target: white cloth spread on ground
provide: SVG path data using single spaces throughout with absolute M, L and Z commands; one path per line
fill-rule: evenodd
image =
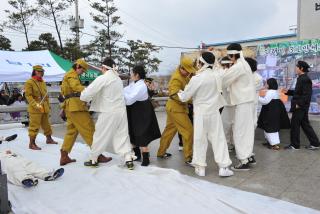
M 99 113 L 98 119 L 95 125 L 95 131 L 93 137 L 93 143 L 91 147 L 90 159 L 94 162 L 96 162 L 99 155 L 106 151 L 108 144 L 113 144 L 113 148 L 116 153 L 124 157 L 126 161 L 132 160 L 131 151 L 131 146 L 129 137 L 127 116 L 123 91 L 123 85 L 121 80 L 115 72 L 109 70 L 104 74 L 95 79 L 81 94 L 80 99 L 87 102 L 92 101 L 90 109 L 91 110 Z
M 226 214 L 233 213 L 260 213 L 264 214 L 277 213 L 285 214 L 294 213 L 304 213 L 315 214 L 319 211 L 276 199 L 212 183 L 180 174 L 179 171 L 150 166 L 145 168 L 138 166 L 132 171 L 119 167 L 116 160 L 103 164 L 98 168 L 88 168 L 83 166 L 83 162 L 88 158 L 89 149 L 85 144 L 75 143 L 71 156 L 77 158 L 77 162 L 65 166 L 65 172 L 62 177 L 53 182 L 40 181 L 38 186 L 28 189 L 9 184 L 9 198 L 13 206 L 14 212 L 18 214 L 89 214 L 100 213 L 121 214 L 125 213 L 136 214 L 156 214 L 199 213 L 203 214 L 222 213 Z M 17 133 L 17 139 L 9 143 L 3 142 L 0 146 L 1 151 L 8 148 L 48 168 L 58 168 L 59 162 L 59 146 L 45 144 L 45 137 L 40 133 L 37 138 L 37 144 L 42 147 L 42 151 L 34 151 L 27 149 L 28 141 L 27 128 L 16 128 L 7 130 L 0 130 L 0 136 L 6 136 Z M 61 144 L 62 139 L 54 138 Z M 112 157 L 117 160 L 117 155 Z

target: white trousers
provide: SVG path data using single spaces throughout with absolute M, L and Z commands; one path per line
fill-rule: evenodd
M 269 144 L 273 146 L 274 145 L 280 144 L 279 132 L 270 133 L 264 132 L 264 135 L 267 140 L 269 143 Z
M 225 135 L 228 146 L 230 146 L 234 144 L 233 141 L 233 136 L 234 120 L 235 110 L 235 106 L 224 106 L 224 108 L 221 115 Z
M 50 170 L 46 169 L 31 161 L 19 155 L 13 156 L 11 155 L 1 156 L 1 163 L 4 171 L 7 175 L 8 181 L 16 185 L 22 186 L 22 181 L 26 179 L 30 179 L 35 180 L 40 179 L 44 180 L 46 176 L 51 176 L 54 172 L 54 170 Z
M 131 154 L 132 148 L 129 137 L 128 128 L 127 115 L 125 109 L 124 111 L 108 112 L 99 113 L 97 121 L 95 125 L 95 131 L 93 137 L 93 142 L 91 147 L 90 158 L 91 160 L 96 162 L 99 155 L 106 151 L 109 144 L 112 144 L 114 149 L 115 153 L 123 157 L 124 157 L 125 161 L 129 161 L 133 159 Z
M 258 103 L 254 103 L 253 108 L 253 114 L 254 124 L 254 128 L 255 130 L 257 126 L 258 116 Z
M 209 141 L 212 145 L 215 161 L 219 167 L 227 167 L 231 165 L 231 161 L 229 155 L 228 149 L 224 133 L 223 128 L 221 117 L 219 111 L 213 114 L 205 115 L 200 115 L 195 112 L 194 119 L 194 136 L 193 155 L 192 164 L 196 166 L 207 166 L 206 161 L 206 156 L 208 143 Z
M 253 154 L 254 136 L 254 128 L 253 107 L 254 103 L 252 102 L 248 102 L 250 103 L 245 103 L 235 106 L 235 117 L 234 121 L 233 138 L 234 141 L 236 154 L 238 159 L 244 164 L 245 164 L 249 161 L 247 159 Z

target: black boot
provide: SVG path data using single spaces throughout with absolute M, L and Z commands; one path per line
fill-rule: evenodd
M 150 163 L 149 157 L 149 155 L 150 157 L 149 152 L 143 152 L 142 155 L 143 158 L 141 166 L 148 166 Z
M 133 150 L 135 154 L 135 156 L 138 158 L 134 161 L 141 161 L 141 152 L 139 147 L 134 147 Z

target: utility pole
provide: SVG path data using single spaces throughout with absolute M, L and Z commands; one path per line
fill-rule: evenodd
M 75 0 L 75 25 L 76 39 L 76 43 L 79 48 L 80 46 L 80 42 L 79 27 L 80 27 L 79 24 L 79 17 L 78 4 L 78 0 Z
M 79 5 L 78 0 L 74 0 L 75 4 L 75 17 L 72 16 L 70 19 L 70 29 L 74 31 L 76 34 L 75 42 L 80 49 L 80 29 L 83 29 L 84 27 L 84 20 L 82 19 L 80 19 L 79 10 Z

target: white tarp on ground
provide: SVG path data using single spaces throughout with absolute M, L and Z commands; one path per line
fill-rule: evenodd
M 180 174 L 177 170 L 165 169 L 153 166 L 144 168 L 137 165 L 135 170 L 131 171 L 118 166 L 118 158 L 114 156 L 114 160 L 97 168 L 87 168 L 82 165 L 89 153 L 88 147 L 82 144 L 75 144 L 71 156 L 76 158 L 77 162 L 66 166 L 64 175 L 56 181 L 50 182 L 40 181 L 37 187 L 29 189 L 9 184 L 9 196 L 16 214 L 55 214 L 83 214 L 107 213 L 114 214 L 168 214 L 175 213 L 194 214 L 199 213 L 204 214 L 221 213 L 225 214 L 232 213 L 319 213 L 318 211 L 280 200 L 215 184 Z M 46 145 L 42 143 L 45 139 L 43 135 L 37 137 L 38 145 L 42 147 L 42 151 L 32 151 L 27 149 L 28 138 L 26 128 L 13 128 L 8 130 L 0 130 L 0 135 L 18 134 L 18 138 L 9 144 L 5 143 L 0 146 L 1 151 L 9 148 L 20 154 L 49 168 L 57 168 L 59 159 L 59 145 Z
M 65 73 L 65 72 L 56 62 L 47 49 L 42 51 L 0 51 L 0 82 L 24 82 L 31 77 L 32 70 L 32 66 L 37 65 L 41 65 L 45 68 L 44 78 L 46 82 L 50 82 L 61 81 Z

